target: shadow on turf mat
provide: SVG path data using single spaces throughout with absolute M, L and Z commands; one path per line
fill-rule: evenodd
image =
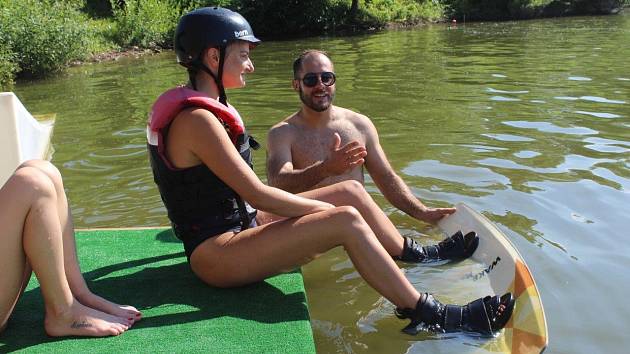
M 268 324 L 308 320 L 308 311 L 304 293 L 299 291 L 285 292 L 282 288 L 295 281 L 290 275 L 274 277 L 262 282 L 239 288 L 223 289 L 209 287 L 195 276 L 190 269 L 182 252 L 178 252 L 159 256 L 136 259 L 96 268 L 83 274 L 92 292 L 118 303 L 133 305 L 143 312 L 143 319 L 120 337 L 135 336 L 132 332 L 143 333 L 143 329 L 158 328 L 162 331 L 195 329 L 206 333 L 221 332 L 231 327 L 240 327 L 252 321 Z M 21 350 L 51 342 L 68 341 L 77 348 L 89 349 L 95 339 L 89 339 L 85 342 L 78 342 L 76 338 L 51 338 L 46 336 L 43 326 L 44 307 L 40 289 L 31 284 L 18 303 L 6 330 L 0 337 L 0 353 Z
M 156 240 L 167 243 L 182 243 L 182 241 L 177 238 L 174 234 L 171 228 L 162 231 L 158 233 L 155 237 Z

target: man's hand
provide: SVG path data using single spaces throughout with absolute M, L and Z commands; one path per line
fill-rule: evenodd
M 452 214 L 456 211 L 456 208 L 427 208 L 421 212 L 417 215 L 413 215 L 418 219 L 432 224 L 435 224 L 441 219 L 445 216 Z
M 332 175 L 340 175 L 356 167 L 361 165 L 365 162 L 364 157 L 368 155 L 365 146 L 360 146 L 358 141 L 352 141 L 340 148 L 341 140 L 339 133 L 334 133 L 334 140 L 330 155 L 327 159 L 323 161 L 323 166 L 326 170 L 326 171 Z

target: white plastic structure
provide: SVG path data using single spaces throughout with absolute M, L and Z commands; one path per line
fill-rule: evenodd
M 38 121 L 29 113 L 13 92 L 2 92 L 0 95 L 0 186 L 2 186 L 18 166 L 23 162 L 30 159 L 46 159 L 50 157 L 50 143 L 54 122 L 54 118 L 44 121 Z

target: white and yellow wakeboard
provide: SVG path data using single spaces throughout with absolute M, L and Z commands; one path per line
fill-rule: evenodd
M 482 215 L 463 203 L 456 204 L 457 212 L 441 220 L 438 225 L 443 232 L 450 236 L 460 230 L 464 235 L 468 232 L 475 231 L 480 238 L 479 245 L 472 257 L 473 261 L 483 264 L 483 269 L 472 276 L 473 281 L 489 281 L 492 291 L 499 296 L 510 291 L 516 300 L 514 311 L 510 320 L 498 338 L 489 342 L 487 350 L 494 352 L 517 353 L 541 353 L 548 345 L 548 336 L 546 322 L 542 301 L 533 277 L 523 258 L 509 240 L 495 225 Z

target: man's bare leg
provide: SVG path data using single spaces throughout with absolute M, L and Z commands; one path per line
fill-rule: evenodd
M 330 203 L 336 206 L 342 206 L 346 205 L 355 207 L 361 214 L 376 236 L 383 246 L 392 257 L 396 257 L 401 255 L 403 248 L 404 240 L 394 225 L 359 182 L 350 180 L 298 194 L 301 196 Z M 284 219 L 260 210 L 257 219 L 259 224 Z

